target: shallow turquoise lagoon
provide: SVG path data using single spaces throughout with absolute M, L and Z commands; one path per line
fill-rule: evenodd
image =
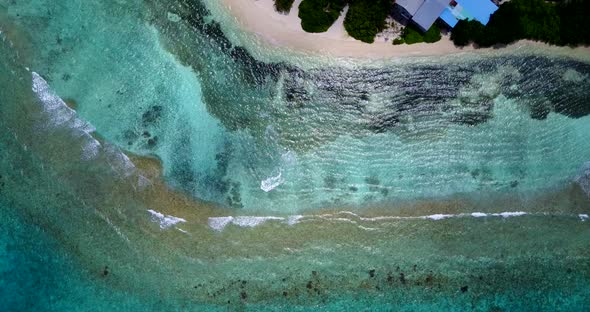
M 241 31 L 215 1 L 181 0 L 157 1 L 84 1 L 0 0 L 0 244 L 0 299 L 7 311 L 331 310 L 371 310 L 582 311 L 589 303 L 590 181 L 590 60 L 586 54 L 565 49 L 525 48 L 442 57 L 381 60 L 332 59 L 269 48 Z

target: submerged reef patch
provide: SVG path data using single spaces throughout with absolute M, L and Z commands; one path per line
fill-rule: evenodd
M 510 99 L 517 99 L 527 107 L 532 118 L 545 118 L 549 112 L 556 112 L 573 118 L 577 118 L 590 114 L 590 105 L 586 99 L 590 96 L 590 64 L 568 59 L 554 59 L 544 56 L 493 56 L 459 63 L 451 61 L 447 64 L 428 64 L 412 63 L 374 68 L 358 68 L 350 69 L 331 67 L 304 70 L 286 63 L 270 63 L 257 60 L 247 49 L 233 45 L 202 3 L 196 0 L 181 1 L 184 17 L 196 31 L 194 35 L 207 38 L 212 49 L 217 49 L 225 55 L 217 65 L 197 63 L 212 60 L 188 56 L 181 59 L 195 68 L 220 66 L 228 69 L 233 74 L 222 81 L 233 86 L 229 89 L 239 91 L 231 94 L 231 98 L 223 91 L 229 88 L 219 85 L 219 78 L 202 73 L 203 90 L 210 110 L 229 129 L 249 129 L 259 134 L 264 126 L 259 117 L 260 112 L 268 112 L 271 118 L 280 116 L 278 127 L 283 133 L 284 143 L 294 147 L 330 140 L 342 133 L 361 133 L 365 130 L 373 132 L 398 131 L 415 122 L 436 119 L 473 126 L 486 122 L 491 118 L 495 99 L 502 95 Z M 296 136 L 293 130 L 309 134 L 315 126 L 326 130 L 321 137 L 308 138 L 297 135 L 299 144 L 295 145 L 289 138 Z M 307 125 L 293 126 L 300 120 L 305 120 Z M 239 112 L 223 106 L 242 107 Z

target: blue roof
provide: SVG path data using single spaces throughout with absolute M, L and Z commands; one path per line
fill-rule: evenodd
M 402 7 L 412 16 L 417 12 L 420 7 L 424 2 L 424 0 L 396 0 L 396 4 Z
M 472 17 L 480 22 L 485 25 L 489 22 L 490 15 L 494 13 L 498 8 L 492 1 L 488 0 L 455 0 L 458 4 L 462 6 Z
M 413 21 L 424 31 L 428 30 L 448 5 L 448 0 L 426 0 L 420 7 L 417 12 L 413 17 Z
M 447 7 L 440 16 L 440 17 L 445 23 L 451 27 L 453 27 L 458 23 L 458 19 L 454 16 L 448 7 Z

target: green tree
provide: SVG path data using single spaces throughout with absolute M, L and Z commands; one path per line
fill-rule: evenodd
M 438 41 L 442 38 L 440 30 L 436 24 L 433 24 L 427 32 L 423 35 L 424 41 L 424 42 L 429 43 L 433 43 Z
M 287 13 L 291 10 L 294 0 L 274 0 L 276 10 L 283 13 Z
M 582 0 L 558 1 L 548 2 L 541 0 L 513 0 L 505 3 L 491 16 L 488 24 L 484 27 L 473 21 L 459 21 L 452 31 L 451 38 L 457 46 L 468 45 L 471 41 L 479 46 L 486 47 L 498 44 L 507 44 L 522 39 L 530 39 L 558 45 L 569 45 L 590 44 L 590 28 L 585 26 L 590 15 L 590 1 Z
M 479 21 L 473 20 L 466 20 L 460 20 L 453 29 L 451 33 L 451 39 L 455 45 L 460 46 L 465 46 L 475 41 L 481 41 L 483 36 L 484 27 Z
M 560 17 L 560 44 L 565 45 L 578 45 L 576 44 L 590 45 L 590 27 L 587 26 L 590 15 L 590 1 L 580 0 L 575 1 L 570 1 L 562 4 L 557 7 L 557 12 Z
M 409 44 L 421 43 L 422 42 L 433 43 L 438 41 L 442 38 L 439 28 L 435 24 L 431 26 L 429 30 L 425 33 L 424 33 L 411 24 L 403 28 L 401 38 L 394 40 L 393 44 L 395 45 L 404 43 Z
M 299 16 L 303 30 L 314 33 L 323 32 L 327 31 L 339 16 L 346 4 L 346 0 L 303 0 L 299 7 Z
M 376 34 L 382 31 L 385 27 L 385 20 L 390 11 L 393 4 L 390 0 L 351 0 L 349 9 L 344 21 L 344 26 L 347 32 L 351 37 L 368 43 L 372 43 Z

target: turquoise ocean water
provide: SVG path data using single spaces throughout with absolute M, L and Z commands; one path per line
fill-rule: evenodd
M 0 0 L 0 253 L 0 311 L 19 311 L 350 310 L 582 311 L 590 304 L 589 229 L 590 191 L 590 56 L 564 49 L 527 48 L 450 56 L 373 61 L 319 57 L 268 48 L 241 32 L 215 1 L 181 0 L 157 1 L 88 1 Z M 144 157 L 159 160 L 162 176 L 150 174 Z

